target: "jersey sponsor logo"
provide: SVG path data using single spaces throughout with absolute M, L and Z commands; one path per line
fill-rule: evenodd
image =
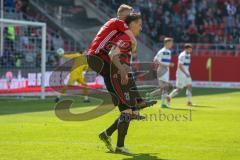
M 169 62 L 170 64 L 171 60 L 172 59 L 162 59 L 162 62 Z

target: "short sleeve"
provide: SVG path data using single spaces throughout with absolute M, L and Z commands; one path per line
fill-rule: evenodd
M 155 57 L 154 56 L 154 61 L 156 61 L 161 62 L 162 58 L 162 52 L 159 51 Z
M 116 20 L 115 22 L 116 26 L 116 29 L 119 31 L 124 32 L 129 29 L 127 25 L 124 21 L 120 20 Z
M 179 64 L 184 64 L 184 60 L 185 60 L 184 56 L 179 56 L 178 60 L 179 62 Z

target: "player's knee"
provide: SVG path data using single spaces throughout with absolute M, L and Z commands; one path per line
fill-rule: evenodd
M 163 95 L 164 93 L 168 93 L 169 89 L 169 86 L 165 86 L 162 90 Z
M 186 96 L 192 96 L 192 92 L 191 91 L 187 89 L 186 92 Z
M 184 88 L 177 88 L 177 92 L 180 93 L 183 89 Z
M 192 91 L 192 85 L 188 85 L 187 88 L 189 91 Z
M 175 83 L 170 83 L 169 81 L 168 85 L 169 83 L 169 87 L 173 89 L 176 88 L 176 83 L 174 84 Z
M 132 114 L 130 113 L 121 112 L 120 119 L 119 117 L 119 122 L 127 123 L 131 121 L 132 117 Z
M 164 84 L 163 90 L 167 92 L 171 90 L 172 90 L 173 86 L 170 84 L 166 84 L 165 86 Z

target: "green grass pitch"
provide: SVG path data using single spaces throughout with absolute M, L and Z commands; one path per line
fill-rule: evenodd
M 117 154 L 109 153 L 102 142 L 98 138 L 98 134 L 102 131 L 115 120 L 119 113 L 117 109 L 107 114 L 92 120 L 79 122 L 69 122 L 60 120 L 55 116 L 53 98 L 50 98 L 43 101 L 34 99 L 27 99 L 19 100 L 1 97 L 0 102 L 0 160 L 85 160 L 240 160 L 240 91 L 227 89 L 194 89 L 194 102 L 197 106 L 193 108 L 191 112 L 186 105 L 186 99 L 183 94 L 177 98 L 173 99 L 171 109 L 160 109 L 160 102 L 152 108 L 145 109 L 141 113 L 149 116 L 147 121 L 135 121 L 131 122 L 128 134 L 126 140 L 126 148 L 135 153 L 135 156 L 126 156 Z M 72 111 L 76 113 L 90 110 L 96 106 L 100 101 L 95 99 L 87 106 L 83 104 L 81 98 L 76 97 L 76 102 Z M 160 113 L 171 117 L 167 120 L 159 119 Z M 98 95 L 98 98 L 104 98 L 109 102 L 109 95 Z M 183 116 L 176 120 L 172 120 L 172 116 Z M 116 132 L 113 136 L 113 143 L 116 144 Z

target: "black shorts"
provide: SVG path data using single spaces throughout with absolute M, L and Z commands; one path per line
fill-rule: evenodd
M 102 76 L 103 76 L 106 87 L 112 98 L 113 104 L 118 107 L 120 111 L 123 111 L 127 109 L 134 109 L 137 101 L 140 97 L 139 93 L 138 93 L 134 78 L 133 76 L 129 75 L 129 80 L 127 85 L 122 85 L 120 75 L 116 73 L 118 71 L 115 66 L 108 63 L 101 59 L 101 58 L 97 56 L 93 56 L 89 55 L 88 57 L 88 61 L 89 67 L 98 73 Z
M 102 58 L 97 55 L 88 55 L 87 57 L 87 61 L 90 68 L 99 74 L 104 77 L 107 76 L 111 75 L 110 74 L 110 66 L 109 62 L 104 61 Z

